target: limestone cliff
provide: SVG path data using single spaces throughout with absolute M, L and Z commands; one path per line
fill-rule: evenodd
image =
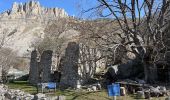
M 15 2 L 14 2 L 11 10 L 6 11 L 2 14 L 0 16 L 1 19 L 10 19 L 23 18 L 38 19 L 54 19 L 58 17 L 66 17 L 69 15 L 63 10 L 65 9 L 57 8 L 48 8 L 42 7 L 38 1 L 31 1 L 24 4 Z
M 48 21 L 50 20 L 54 20 L 60 17 L 65 18 L 69 17 L 67 13 L 63 10 L 65 9 L 57 8 L 48 8 L 42 7 L 38 1 L 30 1 L 23 4 L 21 3 L 13 3 L 12 7 L 13 8 L 0 14 L 0 40 L 2 40 L 2 37 L 5 37 L 4 47 L 8 47 L 18 52 L 18 55 L 22 56 L 28 53 L 30 53 L 29 50 L 31 48 L 31 44 L 44 36 L 44 28 L 45 28 Z

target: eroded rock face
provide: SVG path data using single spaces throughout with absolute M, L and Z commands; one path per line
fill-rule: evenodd
M 29 2 L 24 3 L 20 3 L 14 2 L 10 10 L 5 11 L 2 13 L 0 13 L 0 38 L 4 37 L 3 36 L 3 33 L 6 33 L 7 36 L 5 36 L 6 40 L 9 40 L 4 43 L 4 47 L 14 49 L 12 50 L 17 51 L 18 55 L 21 56 L 26 55 L 31 53 L 32 49 L 32 44 L 33 44 L 38 41 L 42 41 L 40 40 L 44 38 L 44 30 L 46 27 L 49 20 L 56 20 L 60 18 L 67 18 L 69 17 L 65 10 L 60 8 L 50 8 L 42 7 L 38 1 L 31 1 L 29 0 Z
M 42 7 L 38 1 L 31 1 L 29 2 L 24 4 L 15 2 L 13 4 L 12 9 L 5 12 L 1 15 L 0 16 L 2 18 L 6 18 L 4 17 L 12 19 L 21 18 L 26 18 L 41 19 L 53 19 L 57 17 L 66 17 L 69 15 L 63 10 L 65 9 L 55 8 L 46 8 Z

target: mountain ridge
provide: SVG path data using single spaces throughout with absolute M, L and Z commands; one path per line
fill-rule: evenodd
M 5 34 L 5 41 L 3 47 L 7 48 L 11 48 L 12 50 L 17 51 L 19 56 L 22 56 L 28 53 L 30 53 L 30 50 L 29 52 L 27 51 L 31 49 L 32 42 L 33 44 L 36 40 L 41 39 L 44 37 L 44 30 L 47 24 L 50 20 L 56 20 L 59 18 L 67 18 L 69 17 L 65 10 L 60 8 L 48 8 L 42 7 L 38 1 L 33 1 L 35 0 L 24 3 L 13 3 L 12 8 L 12 9 L 5 11 L 4 12 L 0 14 L 0 38 L 1 40 L 4 36 Z
M 57 8 L 46 8 L 40 5 L 41 4 L 37 1 L 33 1 L 35 0 L 24 3 L 20 3 L 14 2 L 12 6 L 12 9 L 8 10 L 4 12 L 0 15 L 0 19 L 11 19 L 24 18 L 39 19 L 50 19 L 48 18 L 54 19 L 58 17 L 68 17 L 68 15 L 65 11 L 64 9 L 59 8 L 55 7 Z

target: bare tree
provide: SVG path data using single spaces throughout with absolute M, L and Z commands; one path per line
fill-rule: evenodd
M 7 48 L 1 48 L 0 51 L 0 61 L 1 75 L 2 80 L 4 83 L 7 82 L 7 75 L 10 68 L 11 67 L 17 62 L 16 59 L 16 52 L 13 52 L 11 49 Z
M 8 29 L 3 29 L 2 33 L 0 35 L 0 70 L 1 68 L 0 72 L 1 71 L 0 73 L 1 79 L 4 83 L 7 82 L 7 74 L 9 70 L 10 67 L 14 65 L 12 64 L 14 64 L 16 60 L 15 61 L 16 57 L 16 52 L 14 52 L 9 48 L 4 48 L 5 42 L 6 44 L 9 39 L 8 38 L 9 33 Z
M 7 39 L 8 34 L 8 30 L 6 29 L 4 29 L 1 34 L 0 37 L 0 47 L 1 49 L 8 40 Z
M 151 67 L 155 68 L 154 66 L 158 59 L 157 59 L 159 54 L 162 49 L 166 49 L 166 45 L 165 45 L 163 40 L 164 36 L 163 28 L 167 25 L 167 21 L 170 1 L 168 0 L 95 0 L 99 3 L 96 7 L 86 10 L 86 12 L 93 10 L 97 11 L 100 16 L 100 17 L 112 19 L 116 22 L 121 30 L 122 31 L 118 33 L 120 37 L 122 40 L 121 42 L 117 42 L 113 40 L 111 44 L 124 46 L 128 52 L 130 52 L 136 55 L 136 59 L 141 60 L 144 65 L 145 79 L 146 81 L 151 80 L 153 80 L 150 78 L 148 74 L 150 73 Z M 112 27 L 113 31 L 116 28 Z M 115 33 L 115 31 L 112 32 Z
M 57 64 L 54 66 L 59 66 L 60 62 L 60 60 L 62 56 L 64 50 L 64 46 L 67 46 L 65 45 L 66 39 L 66 37 L 62 37 L 61 34 L 65 34 L 63 33 L 69 30 L 68 23 L 68 19 L 66 18 L 59 18 L 56 20 L 49 21 L 45 29 L 44 30 L 44 34 L 45 32 L 43 39 L 32 44 L 32 46 L 36 48 L 36 49 L 39 53 L 39 57 L 41 57 L 41 55 L 43 52 L 43 51 L 47 50 L 51 50 L 55 53 L 53 53 L 56 58 L 55 64 Z

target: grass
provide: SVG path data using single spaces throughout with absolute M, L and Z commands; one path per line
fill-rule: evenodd
M 18 89 L 22 90 L 31 94 L 35 94 L 37 92 L 36 87 L 31 85 L 26 81 L 14 81 L 16 82 L 9 83 L 7 84 L 9 88 L 14 89 Z
M 57 89 L 55 93 L 53 92 L 46 92 L 47 95 L 53 96 L 57 96 L 62 95 L 66 96 L 66 99 L 69 100 L 113 100 L 113 97 L 109 97 L 107 93 L 107 90 L 105 90 L 94 92 L 89 92 L 81 90 L 75 90 L 67 89 L 62 91 L 62 90 Z M 27 83 L 29 82 L 23 81 L 16 81 L 12 83 L 10 83 L 6 84 L 10 87 L 8 88 L 15 89 L 19 89 L 32 94 L 36 94 L 37 91 L 35 86 L 33 86 L 29 84 Z M 127 95 L 129 96 L 123 96 L 117 97 L 117 99 L 115 100 L 136 100 L 135 97 L 135 95 L 129 95 L 131 96 Z M 163 98 L 152 98 L 152 100 L 165 100 L 165 97 L 161 97 Z M 142 100 L 141 98 L 140 100 Z

